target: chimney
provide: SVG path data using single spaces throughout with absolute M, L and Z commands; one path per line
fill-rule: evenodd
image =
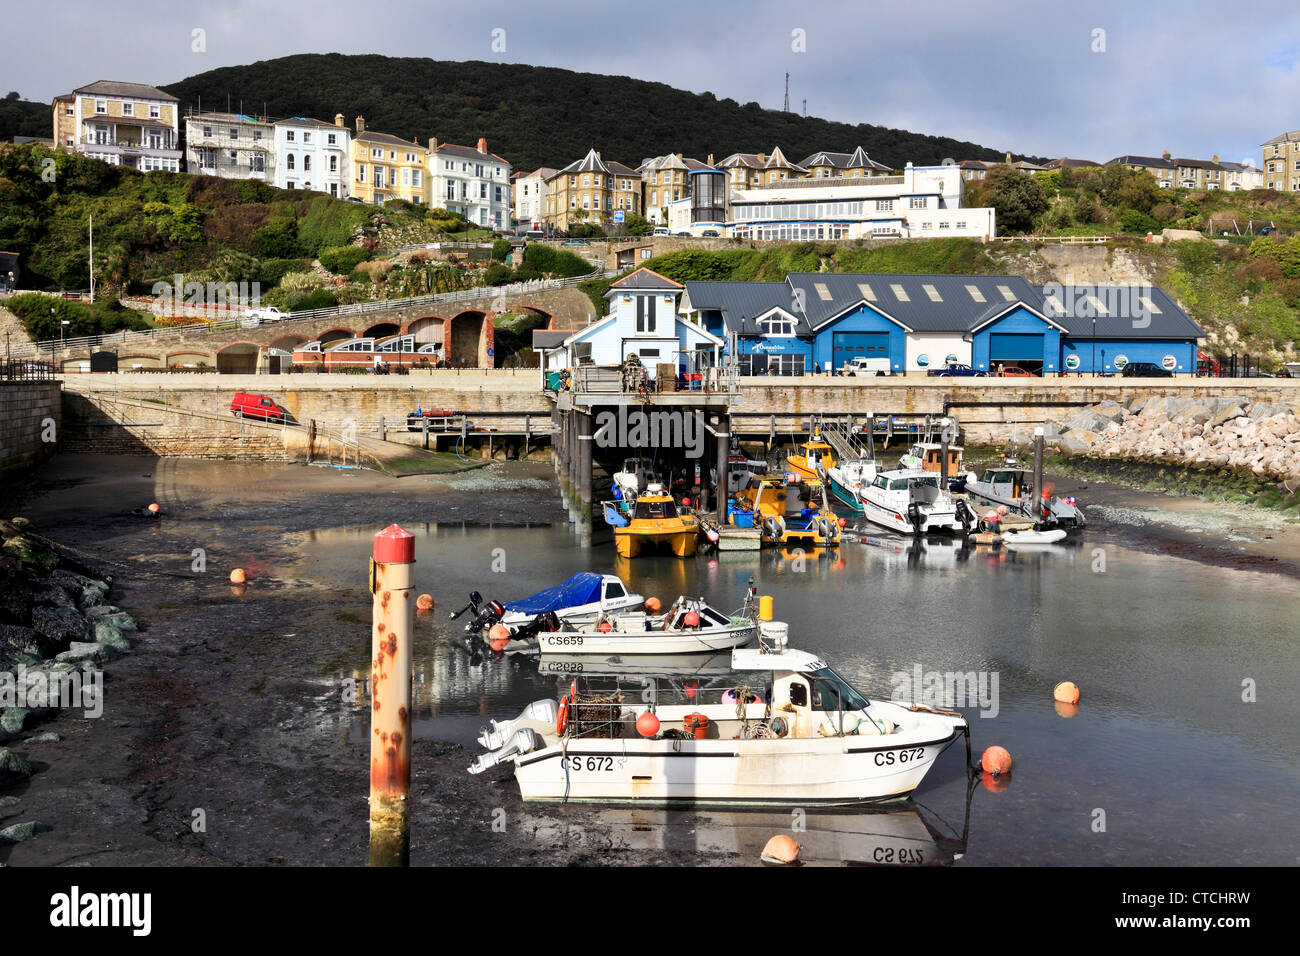
M 1171 160 L 1171 155 L 1170 151 L 1165 149 L 1162 154 L 1162 158 L 1166 160 Z
M 712 167 L 714 166 L 714 154 L 711 153 L 707 155 L 706 164 L 707 166 Z
M 346 122 L 342 113 L 336 113 L 334 120 L 334 124 L 338 127 L 344 127 Z
M 601 159 L 601 155 L 600 151 L 595 151 L 595 155 L 599 161 Z
M 355 122 L 356 134 L 359 136 L 365 132 L 365 124 L 364 117 L 357 115 Z
M 477 144 L 477 148 L 478 152 L 486 154 L 488 152 L 486 139 L 483 137 L 479 137 Z
M 1012 155 L 1008 152 L 1005 156 L 1005 164 L 1012 164 Z
M 761 152 L 757 154 L 757 161 L 762 164 L 766 162 L 766 155 Z
M 438 146 L 438 142 L 436 138 L 431 136 L 428 141 L 429 143 L 429 148 L 431 152 L 436 152 Z
M 676 159 L 679 161 L 683 160 L 683 154 L 679 152 L 674 154 Z
M 1220 163 L 1219 162 L 1219 157 L 1218 155 L 1214 155 L 1213 157 L 1212 155 L 1212 162 L 1216 164 Z

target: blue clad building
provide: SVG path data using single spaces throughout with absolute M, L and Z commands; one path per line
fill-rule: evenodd
M 1015 366 L 1035 375 L 1098 371 L 1116 373 L 1132 362 L 1151 363 L 1175 374 L 1195 374 L 1197 343 L 1204 333 L 1164 291 L 1155 287 L 1035 286 L 1019 276 L 992 276 L 790 273 L 784 283 L 687 282 L 681 309 L 711 332 L 736 344 L 743 374 L 803 374 L 815 369 L 840 368 L 858 358 L 871 359 L 870 367 L 893 374 L 918 373 L 956 363 L 991 372 Z

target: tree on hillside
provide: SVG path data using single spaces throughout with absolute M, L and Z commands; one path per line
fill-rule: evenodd
M 1006 164 L 996 164 L 988 170 L 983 187 L 984 201 L 996 210 L 999 233 L 1025 232 L 1032 229 L 1036 220 L 1048 207 L 1048 200 L 1040 183 L 1035 179 Z

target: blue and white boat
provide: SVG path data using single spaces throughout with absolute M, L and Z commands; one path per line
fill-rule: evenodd
M 864 509 L 859 496 L 859 491 L 873 482 L 876 476 L 876 461 L 866 457 L 839 462 L 826 471 L 827 486 L 838 501 L 844 504 L 856 514 L 864 514 Z

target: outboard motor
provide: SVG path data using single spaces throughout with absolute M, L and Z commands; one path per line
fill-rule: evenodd
M 825 544 L 829 545 L 834 543 L 836 524 L 831 518 L 824 516 L 818 519 L 817 528 L 819 533 L 822 537 Z
M 464 607 L 457 611 L 453 611 L 450 615 L 450 620 L 454 620 L 465 613 L 466 611 L 473 610 L 476 615 L 479 613 L 482 602 L 482 597 L 480 593 L 476 591 L 471 591 L 469 603 Z
M 540 744 L 540 739 L 536 732 L 531 729 L 525 728 L 516 731 L 505 744 L 496 751 L 479 756 L 474 763 L 468 768 L 468 772 L 472 774 L 478 774 L 498 764 L 515 756 L 528 753 L 538 748 Z
M 779 516 L 773 516 L 769 515 L 763 519 L 763 528 L 770 540 L 779 541 L 785 529 L 784 520 Z
M 542 632 L 554 632 L 560 630 L 562 625 L 558 615 L 551 610 L 538 615 L 531 621 L 517 627 L 512 636 L 516 639 L 531 638 Z
M 919 502 L 913 501 L 908 504 L 907 511 L 908 518 L 913 527 L 913 532 L 916 536 L 920 536 L 923 530 L 924 520 Z
M 494 749 L 503 746 L 509 738 L 527 722 L 533 721 L 552 726 L 556 723 L 558 715 L 558 705 L 554 699 L 547 698 L 528 704 L 516 719 L 505 721 L 491 720 L 490 727 L 481 731 L 477 742 L 486 749 Z
M 969 535 L 972 527 L 975 522 L 975 517 L 964 499 L 957 500 L 955 509 L 957 517 L 961 524 L 964 535 Z
M 465 625 L 465 630 L 470 633 L 476 633 L 501 621 L 505 613 L 505 609 L 501 602 L 493 600 L 483 607 L 472 621 Z

